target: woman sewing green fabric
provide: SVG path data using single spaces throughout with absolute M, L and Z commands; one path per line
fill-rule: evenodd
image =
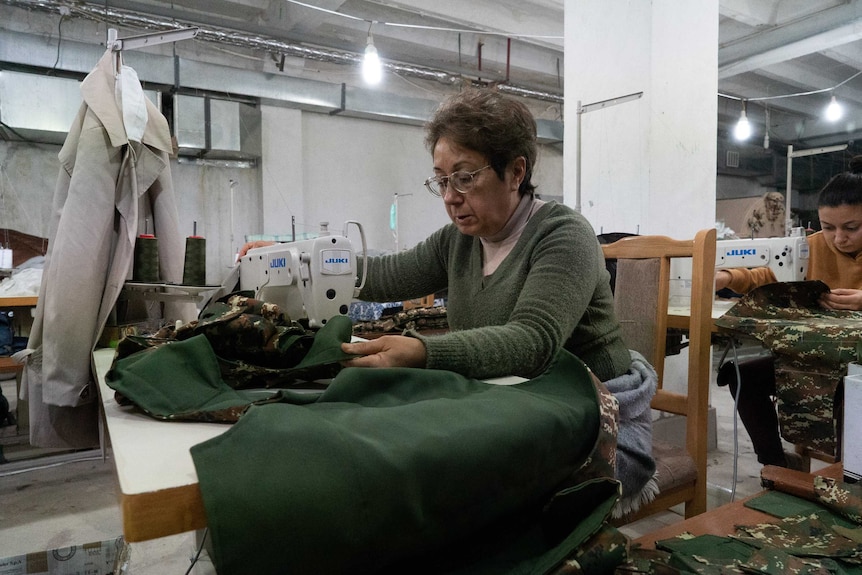
M 614 395 L 626 391 L 625 421 L 620 421 L 617 470 L 633 508 L 651 497 L 651 479 L 656 467 L 652 459 L 649 403 L 656 387 L 655 371 L 641 357 L 632 355 L 624 343 L 614 311 L 608 273 L 595 232 L 585 217 L 566 206 L 537 198 L 532 178 L 537 157 L 536 122 L 525 105 L 492 89 L 468 90 L 455 94 L 443 102 L 426 126 L 426 144 L 433 156 L 433 175 L 424 182 L 429 192 L 441 198 L 451 222 L 408 251 L 368 259 L 368 275 L 359 298 L 368 301 L 401 301 L 447 290 L 448 334 L 425 336 L 415 332 L 342 345 L 344 352 L 361 356 L 344 363 L 351 367 L 423 367 L 453 371 L 476 379 L 512 375 L 535 377 L 546 370 L 562 347 L 581 359 Z
M 585 362 L 602 382 L 627 374 L 632 362 L 614 314 L 612 294 L 601 250 L 592 227 L 581 215 L 564 205 L 537 199 L 532 178 L 537 152 L 535 119 L 525 105 L 490 89 L 461 91 L 444 102 L 426 126 L 426 143 L 432 154 L 434 175 L 424 182 L 429 192 L 440 197 L 452 222 L 413 248 L 395 254 L 369 258 L 368 275 L 359 299 L 370 301 L 402 301 L 446 290 L 450 333 L 426 337 L 417 333 L 384 336 L 374 340 L 344 345 L 344 351 L 362 356 L 345 364 L 357 367 L 422 367 L 446 369 L 472 377 L 484 378 L 508 375 L 535 376 L 545 370 L 559 349 L 564 347 Z M 248 244 L 240 254 L 260 243 Z
M 434 174 L 424 182 L 430 192 L 441 197 L 452 222 L 409 251 L 372 259 L 361 298 L 372 301 L 396 301 L 447 290 L 447 313 L 452 332 L 439 336 L 426 337 L 416 334 L 385 336 L 372 341 L 344 345 L 344 351 L 364 356 L 346 363 L 350 366 L 407 366 L 449 369 L 472 377 L 491 377 L 512 374 L 532 377 L 544 371 L 561 346 L 580 357 L 603 382 L 628 372 L 631 358 L 620 336 L 603 258 L 593 229 L 583 217 L 566 206 L 535 198 L 532 177 L 537 155 L 535 122 L 527 107 L 492 90 L 470 90 L 451 97 L 439 108 L 427 126 L 426 144 L 433 154 Z

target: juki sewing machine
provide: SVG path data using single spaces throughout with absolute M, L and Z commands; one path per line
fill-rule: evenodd
M 779 282 L 804 281 L 808 270 L 809 248 L 802 228 L 795 228 L 790 236 L 782 237 L 717 240 L 715 269 L 770 267 Z M 675 258 L 671 263 L 670 305 L 680 305 L 688 292 L 685 287 L 691 280 L 691 259 Z
M 350 302 L 356 297 L 363 286 L 367 272 L 366 241 L 363 228 L 357 221 L 346 221 L 342 235 L 332 234 L 328 229 L 328 222 L 322 222 L 318 238 L 277 244 L 251 249 L 240 260 L 240 289 L 254 291 L 256 299 L 277 304 L 289 315 L 291 320 L 307 320 L 309 328 L 321 328 L 331 317 L 347 314 Z M 356 224 L 361 237 L 364 266 L 361 285 L 356 286 L 357 266 L 353 246 L 347 235 L 347 227 L 351 224 Z
M 717 241 L 716 262 L 716 269 L 743 267 L 747 268 L 762 267 L 769 267 L 779 282 L 802 281 L 806 278 L 808 268 L 809 250 L 808 243 L 802 228 L 794 228 L 791 236 L 781 237 L 723 240 Z

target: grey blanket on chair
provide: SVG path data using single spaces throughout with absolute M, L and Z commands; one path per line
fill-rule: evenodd
M 654 499 L 659 489 L 654 478 L 656 467 L 652 454 L 652 416 L 650 403 L 657 389 L 657 375 L 654 369 L 643 356 L 631 349 L 632 365 L 626 374 L 604 382 L 609 391 L 616 397 L 619 403 L 619 425 L 616 462 L 617 468 L 617 479 L 622 483 L 622 497 L 614 511 L 614 516 L 618 517 L 637 510 L 641 505 Z

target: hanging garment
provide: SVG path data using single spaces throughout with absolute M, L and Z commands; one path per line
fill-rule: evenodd
M 116 95 L 112 53 L 109 49 L 82 83 L 82 105 L 59 154 L 61 167 L 55 192 L 46 263 L 28 349 L 21 355 L 27 358 L 22 377 L 22 398 L 30 402 L 30 444 L 46 447 L 81 448 L 98 446 L 97 417 L 97 392 L 91 364 L 92 351 L 130 272 L 135 240 L 146 218 L 154 224 L 150 229 L 158 236 L 161 281 L 180 283 L 182 279 L 184 246 L 179 227 L 168 156 L 173 151 L 167 121 L 150 101 L 137 99 L 146 107 L 146 126 L 139 142 L 128 139 L 123 117 L 143 117 L 122 111 Z M 136 99 L 124 97 L 120 100 L 128 107 Z

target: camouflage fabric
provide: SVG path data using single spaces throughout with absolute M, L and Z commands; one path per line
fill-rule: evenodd
M 758 547 L 772 547 L 798 557 L 840 558 L 853 560 L 862 556 L 862 547 L 836 533 L 832 528 L 832 521 L 825 520 L 817 514 L 787 517 L 775 524 L 767 523 L 750 526 L 737 526 L 737 539 Z
M 244 292 L 234 292 L 208 305 L 196 320 L 179 327 L 167 326 L 150 336 L 128 336 L 118 343 L 118 359 L 150 347 L 158 347 L 172 341 L 182 341 L 198 335 L 204 335 L 210 343 L 219 360 L 223 380 L 234 389 L 288 387 L 301 380 L 327 379 L 333 377 L 341 367 L 337 364 L 321 365 L 300 373 L 294 369 L 305 357 L 312 345 L 316 332 L 286 317 L 278 305 L 254 299 Z
M 862 312 L 825 310 L 818 303 L 818 297 L 830 289 L 820 281 L 770 283 L 751 291 L 714 323 L 720 328 L 756 338 L 774 353 L 779 422 L 782 437 L 789 442 L 835 456 L 840 456 L 839 434 L 840 428 L 839 413 L 836 409 L 836 392 L 845 374 L 849 362 L 857 360 L 857 346 L 862 339 Z
M 677 568 L 670 565 L 671 553 L 661 550 L 644 548 L 636 545 L 630 547 L 627 557 L 626 562 L 618 566 L 615 571 L 615 575 L 631 575 L 635 574 L 658 575 L 679 575 L 683 572 Z
M 814 480 L 814 490 L 818 501 L 829 509 L 845 517 L 858 524 L 862 525 L 862 485 L 847 483 L 830 478 L 820 476 L 816 476 Z
M 693 536 L 688 534 L 656 542 L 656 550 L 631 549 L 627 561 L 616 569 L 616 575 L 630 575 L 635 573 L 666 574 L 694 574 L 717 575 L 755 573 L 781 575 L 822 575 L 859 573 L 858 569 L 852 563 L 849 550 L 836 545 L 835 549 L 838 555 L 832 557 L 808 555 L 803 541 L 810 541 L 821 534 L 817 529 L 808 534 L 803 526 L 799 531 L 784 530 L 777 526 L 763 525 L 742 528 L 758 535 L 753 537 L 747 535 L 723 537 L 714 535 Z M 815 545 L 811 547 L 822 552 L 823 548 Z
M 588 458 L 575 474 L 580 482 L 595 478 L 615 478 L 616 450 L 619 421 L 619 404 L 616 398 L 597 377 L 591 374 L 598 398 L 599 414 L 599 430 L 596 442 Z
M 438 306 L 427 308 L 415 308 L 397 312 L 390 316 L 375 320 L 356 322 L 354 326 L 354 333 L 360 336 L 364 333 L 373 332 L 395 332 L 399 333 L 405 330 L 432 329 L 448 329 L 447 311 L 445 307 Z
M 752 573 L 787 573 L 803 575 L 829 575 L 839 569 L 838 564 L 833 561 L 827 560 L 821 561 L 798 557 L 778 549 L 772 548 L 765 548 L 756 550 L 749 559 L 740 565 L 741 572 Z
M 625 561 L 627 552 L 627 538 L 614 527 L 604 524 L 600 530 L 579 546 L 577 551 L 554 569 L 547 575 L 588 575 L 598 573 L 609 573 L 615 567 Z

